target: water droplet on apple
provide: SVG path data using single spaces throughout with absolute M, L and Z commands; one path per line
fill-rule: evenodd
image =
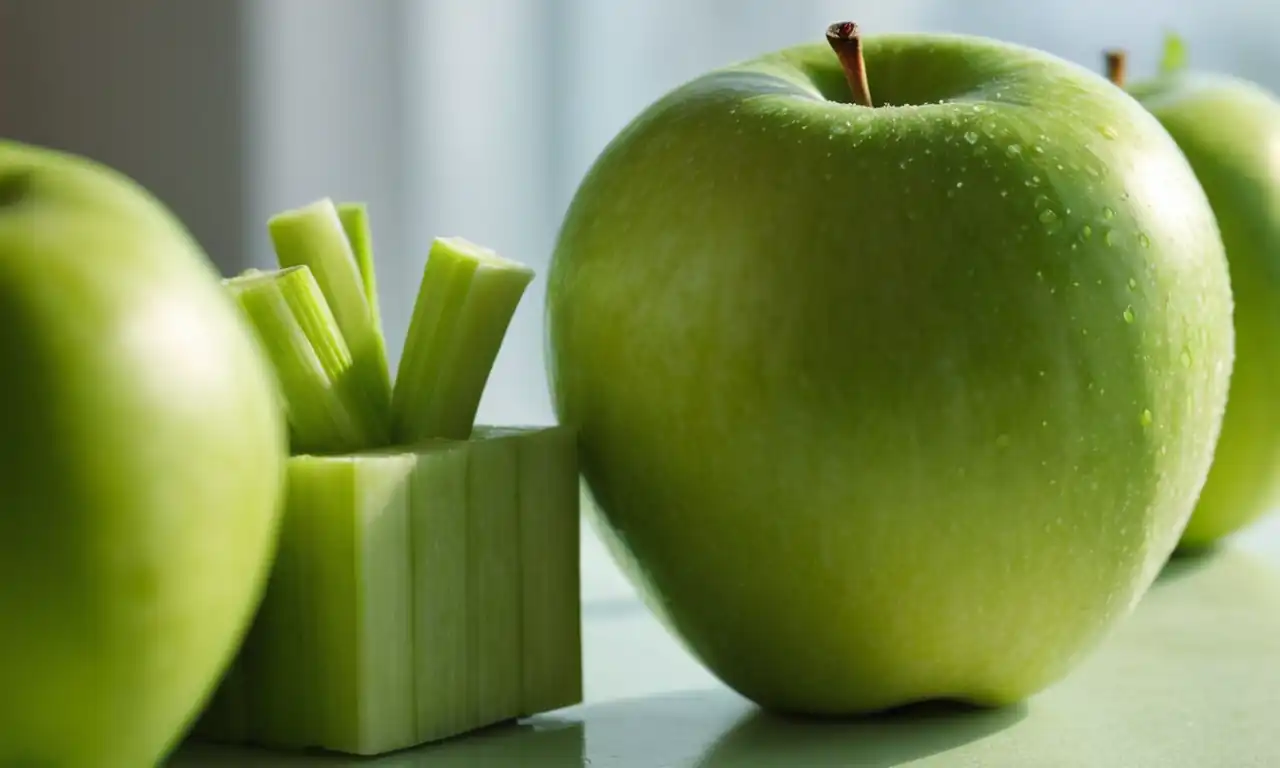
M 1105 232 L 1103 239 L 1105 245 L 1110 246 L 1114 245 L 1114 236 L 1113 231 L 1109 230 Z
M 1122 316 L 1126 324 L 1132 324 L 1135 319 L 1135 314 L 1132 305 L 1128 305 L 1123 311 Z
M 1115 212 L 1112 208 L 1104 206 L 1102 209 L 1101 213 L 1104 220 L 1110 220 L 1114 218 Z
M 1080 236 L 1082 240 L 1089 240 L 1092 234 L 1092 229 L 1090 225 L 1084 224 L 1080 231 Z
M 1148 236 L 1144 233 L 1139 233 L 1138 238 L 1139 243 L 1142 247 L 1146 248 L 1150 247 L 1150 240 Z
M 964 133 L 964 139 L 970 144 L 976 144 L 979 138 L 978 134 L 972 131 L 968 131 Z
M 1043 273 L 1040 269 L 1036 271 L 1036 276 L 1038 280 L 1043 281 L 1044 279 Z
M 1001 190 L 1000 192 L 1000 196 L 1003 197 L 1007 197 L 1008 195 L 1008 191 L 1006 190 Z
M 1128 281 L 1128 285 L 1130 290 L 1136 289 L 1137 283 L 1136 279 L 1131 277 Z
M 1180 356 L 1180 360 L 1183 366 L 1189 368 L 1191 365 L 1193 360 L 1191 354 L 1189 350 L 1184 348 Z
M 1012 157 L 1020 155 L 1022 151 L 1022 146 L 1015 144 L 1010 144 L 1006 149 L 1006 154 Z
M 1045 150 L 1042 146 L 1038 145 L 1033 145 L 1033 151 L 1037 154 L 1043 154 Z
M 1110 140 L 1117 138 L 1119 134 L 1112 126 L 1099 126 L 1099 131 L 1102 136 Z
M 1140 424 L 1144 427 L 1150 426 L 1153 422 L 1153 417 L 1152 412 L 1148 409 L 1143 409 L 1139 417 Z
M 1038 194 L 1035 198 L 1033 202 L 1033 207 L 1037 209 L 1042 207 L 1047 204 L 1049 200 L 1047 196 L 1043 194 Z

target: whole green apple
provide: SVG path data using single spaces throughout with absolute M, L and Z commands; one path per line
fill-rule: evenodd
M 288 445 L 274 381 L 259 346 L 198 246 L 166 208 L 127 178 L 85 158 L 18 143 L 0 141 L 0 691 L 0 765 L 114 768 L 154 766 L 188 725 L 234 651 L 255 608 L 274 549 Z
M 1233 354 L 1232 301 L 1223 248 L 1204 192 L 1175 144 L 1150 114 L 1100 75 L 1040 51 L 968 35 L 885 35 L 866 39 L 864 71 L 853 25 L 833 25 L 831 42 L 800 45 L 700 76 L 653 103 L 612 141 L 585 176 L 566 215 L 550 268 L 547 304 L 549 369 L 559 417 L 579 426 L 585 480 L 598 506 L 598 527 L 653 609 L 722 681 L 767 708 L 803 713 L 854 714 L 937 697 L 993 706 L 1021 699 L 1062 677 L 1140 598 L 1174 547 L 1204 481 L 1223 413 Z
M 1235 304 L 1236 355 L 1225 416 L 1212 468 L 1179 547 L 1185 549 L 1202 548 L 1251 523 L 1280 503 L 1280 324 L 1280 101 L 1262 87 L 1235 77 L 1186 69 L 1176 53 L 1181 46 L 1175 37 L 1168 41 L 1167 65 L 1157 77 L 1130 85 L 1128 91 L 1156 116 L 1184 152 L 1207 195 L 1220 228 L 1227 255 Z M 1123 68 L 1111 76 L 1122 82 Z

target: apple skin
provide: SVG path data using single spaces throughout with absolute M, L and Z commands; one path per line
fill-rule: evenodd
M 890 35 L 864 39 L 874 109 L 852 105 L 836 58 L 824 43 L 800 46 L 698 77 L 649 106 L 609 144 L 585 176 L 565 216 L 547 277 L 547 363 L 558 417 L 579 427 L 584 478 L 596 506 L 592 519 L 650 607 L 718 678 L 766 709 L 845 716 L 936 698 L 996 706 L 1021 700 L 1064 676 L 1136 603 L 1173 550 L 1206 476 L 1223 413 L 1233 355 L 1231 284 L 1215 219 L 1191 168 L 1156 119 L 1103 77 L 1043 52 L 972 36 Z
M 1273 95 L 1255 84 L 1225 75 L 1179 70 L 1130 87 L 1130 93 L 1155 115 L 1184 152 L 1203 187 L 1216 216 L 1227 255 L 1234 296 L 1236 354 L 1225 417 L 1212 467 L 1196 508 L 1179 545 L 1184 550 L 1203 548 L 1257 520 L 1280 504 L 1280 397 L 1276 396 L 1280 373 L 1280 104 Z
M 287 453 L 287 435 L 266 358 L 197 244 L 161 204 L 123 175 L 84 158 L 20 143 L 0 143 L 0 518 L 0 765 L 132 767 L 155 765 L 182 735 L 234 652 L 256 607 L 274 551 Z

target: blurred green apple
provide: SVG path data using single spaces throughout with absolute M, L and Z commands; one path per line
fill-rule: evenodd
M 287 442 L 274 383 L 262 352 L 197 244 L 161 204 L 117 172 L 80 157 L 12 142 L 0 143 L 0 690 L 0 766 L 135 768 L 156 764 L 196 713 L 240 639 L 257 601 L 274 548 Z
M 844 715 L 940 697 L 994 706 L 1024 698 L 1065 675 L 1140 598 L 1174 547 L 1207 474 L 1224 407 L 1233 354 L 1232 301 L 1223 248 L 1210 207 L 1183 154 L 1153 117 L 1099 74 L 1039 51 L 984 38 L 925 34 L 875 36 L 865 41 L 865 86 L 853 25 L 835 25 L 830 34 L 846 65 L 822 42 L 797 46 L 700 76 L 651 104 L 610 143 L 583 179 L 563 223 L 548 275 L 548 366 L 559 417 L 579 426 L 585 480 L 598 507 L 598 528 L 655 611 L 725 683 L 769 709 Z
M 1228 260 L 1235 305 L 1236 356 L 1224 422 L 1209 477 L 1179 546 L 1184 549 L 1202 548 L 1251 523 L 1280 503 L 1280 314 L 1280 101 L 1262 87 L 1235 77 L 1186 69 L 1179 39 L 1167 39 L 1165 63 L 1159 76 L 1127 86 L 1130 93 L 1156 116 L 1184 152 L 1205 191 L 1218 221 Z M 1123 68 L 1112 78 L 1123 80 Z

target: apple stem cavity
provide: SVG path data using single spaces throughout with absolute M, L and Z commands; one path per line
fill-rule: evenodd
M 842 67 L 852 95 L 853 103 L 866 107 L 873 107 L 862 50 L 860 32 L 857 24 L 849 21 L 833 23 L 828 27 L 826 35 L 829 43 L 839 60 Z
M 1125 86 L 1127 57 L 1125 50 L 1113 49 L 1105 52 L 1105 70 L 1107 79 L 1115 85 L 1122 88 Z

